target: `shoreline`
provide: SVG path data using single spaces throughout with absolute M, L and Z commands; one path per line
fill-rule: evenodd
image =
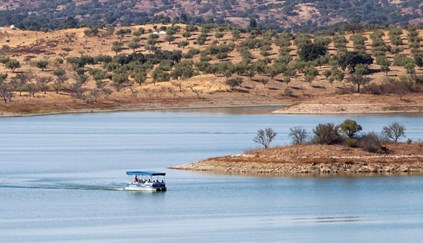
M 357 148 L 350 148 L 339 145 L 294 145 L 270 148 L 266 150 L 255 150 L 240 154 L 211 158 L 194 163 L 191 163 L 170 167 L 170 169 L 184 170 L 224 174 L 250 175 L 292 177 L 310 177 L 369 176 L 400 175 L 410 175 L 423 176 L 423 143 L 405 144 L 407 143 L 395 144 L 390 144 L 386 144 L 390 152 L 387 154 L 376 154 L 363 151 Z
M 53 106 L 49 103 L 41 104 L 29 107 L 28 104 L 24 104 L 16 103 L 11 106 L 0 106 L 0 117 L 24 117 L 54 115 L 88 113 L 94 113 L 144 111 L 188 110 L 238 108 L 274 107 L 274 111 L 269 111 L 269 114 L 327 115 L 348 114 L 385 114 L 408 113 L 419 113 L 423 112 L 423 96 L 413 96 L 414 102 L 402 104 L 396 106 L 391 103 L 382 103 L 380 102 L 392 97 L 381 96 L 355 95 L 345 95 L 343 96 L 316 97 L 309 99 L 302 100 L 288 99 L 269 99 L 246 97 L 236 99 L 232 98 L 220 99 L 218 98 L 198 100 L 181 100 L 177 102 L 170 100 L 158 100 L 148 103 L 143 103 L 131 101 L 118 101 L 111 103 L 96 103 L 92 104 L 70 103 L 62 103 Z
M 137 112 L 160 111 L 176 111 L 191 110 L 214 109 L 220 109 L 253 108 L 259 108 L 261 107 L 266 108 L 275 107 L 275 109 L 291 104 L 286 102 L 278 104 L 277 103 L 261 104 L 251 104 L 229 105 L 216 105 L 192 106 L 158 107 L 142 107 L 112 108 L 89 108 L 69 110 L 65 110 L 61 111 L 59 110 L 55 111 L 37 112 L 22 113 L 4 112 L 0 112 L 0 118 L 24 117 L 43 116 L 57 115 L 76 114 L 100 113 L 119 112 Z M 270 114 L 274 112 L 269 112 Z

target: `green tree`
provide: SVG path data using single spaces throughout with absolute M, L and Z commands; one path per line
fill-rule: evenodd
M 376 63 L 381 66 L 380 67 L 381 71 L 385 72 L 386 76 L 390 70 L 390 68 L 391 62 L 384 56 L 380 56 L 378 57 L 377 58 Z
M 49 63 L 48 61 L 44 60 L 39 60 L 35 62 L 35 66 L 40 69 L 42 70 L 40 71 L 44 71 L 45 67 L 46 69 Z
M 134 73 L 132 77 L 133 77 L 134 81 L 140 85 L 146 81 L 147 77 L 147 73 L 144 71 L 138 71 Z
M 239 87 L 242 84 L 243 80 L 241 77 L 234 77 L 236 78 L 231 78 L 226 81 L 226 83 L 229 87 L 230 85 L 231 90 L 234 90 L 235 87 Z
M 269 68 L 268 73 L 272 79 L 276 76 L 280 74 L 285 73 L 287 69 L 287 66 L 285 64 L 278 62 L 274 62 L 272 66 Z
M 256 19 L 252 18 L 251 18 L 249 23 L 249 27 L 255 29 L 253 28 L 257 28 L 257 23 Z
M 172 42 L 176 39 L 175 38 L 173 35 L 168 35 L 166 36 L 166 40 L 170 45 L 171 43 Z
M 308 62 L 308 61 L 312 61 L 322 56 L 326 55 L 327 51 L 327 47 L 325 44 L 319 43 L 309 43 L 311 44 L 306 44 L 302 45 L 298 53 L 301 59 L 302 59 Z
M 184 48 L 189 45 L 189 42 L 187 41 L 182 41 L 178 43 L 178 47 L 180 47 Z
M 12 70 L 13 74 L 15 71 L 15 70 L 21 67 L 21 65 L 19 61 L 15 59 L 9 59 L 5 64 L 6 67 Z
M 411 75 L 415 75 L 416 73 L 415 66 L 414 62 L 408 62 L 410 63 L 406 63 L 404 66 L 404 67 L 406 70 L 407 74 Z
M 219 41 L 224 35 L 224 33 L 220 32 L 216 32 L 215 36 Z
M 188 61 L 182 61 L 184 62 L 180 62 L 175 65 L 173 70 L 171 73 L 171 77 L 174 79 L 179 79 L 177 78 L 185 79 L 190 78 L 194 75 L 194 71 L 192 67 L 192 63 Z
M 357 86 L 357 92 L 360 93 L 360 90 L 361 86 L 368 84 L 371 80 L 371 79 L 360 74 L 359 74 L 353 73 L 355 74 L 351 74 L 347 79 L 347 81 Z
M 7 79 L 8 75 L 7 73 L 0 73 L 0 84 L 5 83 L 3 82 Z
M 128 76 L 128 74 L 124 72 L 114 72 L 112 76 L 112 80 L 116 86 L 121 87 L 129 81 Z
M 306 67 L 304 72 L 305 80 L 306 82 L 311 83 L 312 83 L 319 73 L 317 69 L 314 67 Z
M 112 52 L 113 50 L 116 54 L 116 55 L 120 52 L 122 51 L 123 47 L 123 43 L 119 41 L 116 41 L 112 43 L 112 48 L 111 46 Z
M 373 63 L 373 58 L 369 55 L 357 52 L 346 52 L 339 57 L 338 62 L 339 66 L 344 70 L 346 69 L 350 71 L 351 73 L 355 72 L 355 68 L 358 64 L 369 65 Z
M 53 71 L 53 73 L 56 77 L 60 77 L 66 75 L 66 71 L 64 69 L 60 68 L 56 69 Z
M 133 50 L 134 54 L 136 50 L 141 46 L 139 42 L 135 40 L 132 40 L 132 41 L 128 43 L 128 47 Z
M 361 124 L 360 126 L 356 121 L 350 119 L 346 119 L 343 123 L 340 124 L 340 130 L 350 138 L 353 138 L 356 134 L 358 132 L 362 130 Z

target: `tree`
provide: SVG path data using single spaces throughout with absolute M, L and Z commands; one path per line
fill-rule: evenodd
M 215 36 L 218 40 L 222 38 L 224 35 L 225 34 L 221 32 L 217 32 L 215 35 Z
M 192 65 L 192 63 L 188 61 L 178 62 L 174 67 L 174 69 L 171 73 L 172 78 L 175 79 L 182 78 L 180 79 L 185 79 L 190 78 L 194 75 L 194 71 Z
M 351 73 L 355 72 L 355 68 L 357 64 L 369 65 L 373 63 L 373 58 L 369 55 L 357 52 L 347 52 L 345 53 L 339 57 L 338 62 L 339 66 L 344 70 L 346 69 L 350 71 Z
M 363 85 L 367 84 L 372 80 L 368 77 L 364 77 L 364 76 L 360 74 L 354 74 L 356 73 L 352 74 L 347 78 L 347 81 L 353 83 L 355 85 L 357 85 L 357 92 L 360 93 L 360 87 Z
M 379 66 L 380 64 L 380 68 L 383 73 L 384 71 L 386 76 L 390 70 L 390 68 L 389 68 L 391 64 L 391 62 L 384 56 L 379 56 L 378 58 L 377 56 L 377 61 L 376 61 Z
M 383 127 L 382 133 L 385 137 L 386 138 L 395 142 L 396 143 L 400 137 L 405 137 L 405 130 L 406 130 L 405 126 L 400 124 L 396 122 L 395 122 L 391 124 L 391 125 Z
M 256 19 L 251 18 L 249 23 L 249 27 L 255 29 L 253 28 L 257 28 L 257 23 Z
M 146 81 L 147 75 L 145 71 L 139 71 L 135 73 L 134 72 L 133 77 L 136 83 L 140 84 L 140 85 Z
M 112 43 L 112 48 L 111 46 L 112 52 L 113 50 L 116 54 L 116 55 L 120 52 L 121 52 L 123 47 L 123 43 L 119 41 L 116 41 Z
M 280 74 L 285 73 L 287 69 L 287 66 L 285 64 L 278 62 L 274 62 L 272 66 L 268 69 L 268 73 L 271 77 L 272 79 L 276 76 Z
M 180 47 L 184 48 L 189 45 L 189 42 L 187 41 L 181 41 L 178 43 L 178 47 Z
M 302 127 L 297 126 L 297 127 L 290 128 L 289 138 L 290 136 L 292 140 L 293 145 L 294 144 L 302 144 L 306 141 L 308 134 L 306 130 Z
M 0 84 L 1 84 L 7 79 L 8 75 L 7 73 L 0 73 Z
M 66 75 L 66 71 L 64 69 L 58 68 L 59 69 L 55 69 L 53 72 L 53 73 L 56 77 L 60 77 Z
M 298 53 L 301 59 L 305 60 L 306 61 L 312 61 L 322 56 L 326 55 L 327 51 L 327 46 L 321 43 L 309 43 L 311 44 L 306 44 L 302 45 Z
M 234 88 L 239 86 L 241 85 L 243 81 L 241 77 L 237 77 L 229 79 L 226 82 L 227 85 L 230 86 L 231 90 L 234 90 Z
M 41 69 L 41 71 L 45 71 L 44 70 L 48 65 L 49 64 L 48 61 L 44 60 L 38 60 L 40 61 L 36 61 L 35 64 L 36 67 Z
M 357 132 L 361 131 L 362 129 L 361 125 L 360 125 L 355 121 L 350 119 L 346 119 L 341 125 L 340 123 L 340 130 L 344 133 L 350 138 L 353 138 Z
M 176 38 L 172 35 L 167 35 L 166 38 L 165 38 L 168 43 L 171 44 L 171 41 L 172 43 L 175 39 Z
M 137 49 L 141 46 L 139 42 L 135 40 L 132 40 L 128 45 L 129 48 L 133 50 L 134 54 L 136 50 Z
M 319 73 L 317 69 L 314 67 L 306 67 L 304 71 L 305 80 L 306 82 L 311 83 L 316 77 Z
M 19 61 L 15 59 L 9 59 L 5 64 L 6 67 L 12 70 L 12 72 L 15 72 L 16 69 L 21 67 L 21 65 Z
M 257 131 L 257 133 L 256 137 L 252 140 L 256 143 L 263 145 L 266 150 L 268 148 L 270 144 L 276 136 L 277 134 L 278 133 L 274 132 L 272 128 L 267 128 L 264 130 L 261 129 Z
M 413 62 L 410 62 L 406 64 L 405 63 L 404 67 L 406 70 L 407 74 L 411 75 L 415 75 L 416 74 L 415 65 Z
M 313 130 L 314 136 L 313 140 L 317 143 L 322 144 L 330 144 L 328 145 L 339 143 L 341 139 L 340 134 L 339 136 L 339 131 L 338 127 L 331 123 L 328 123 L 324 124 L 318 124 Z

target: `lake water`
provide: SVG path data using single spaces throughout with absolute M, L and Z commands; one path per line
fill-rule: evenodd
M 380 131 L 382 127 L 395 121 L 406 125 L 406 137 L 416 140 L 423 137 L 423 114 L 343 116 L 309 116 L 260 114 L 261 109 L 244 111 L 246 110 L 219 110 L 152 112 L 133 112 L 90 114 L 80 114 L 0 119 L 0 242 L 248 242 L 421 242 L 423 235 L 423 177 L 313 178 L 285 178 L 218 175 L 170 170 L 166 167 L 214 156 L 237 153 L 257 146 L 251 141 L 258 129 L 271 127 L 279 133 L 274 145 L 289 143 L 287 134 L 290 127 L 301 125 L 310 130 L 318 123 L 328 122 L 339 123 L 348 118 L 356 119 L 367 131 Z M 166 171 L 168 191 L 164 193 L 132 193 L 120 190 L 130 178 L 125 176 L 125 171 L 141 169 Z

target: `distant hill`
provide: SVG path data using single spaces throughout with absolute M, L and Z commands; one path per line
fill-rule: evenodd
M 127 26 L 128 25 L 152 23 L 168 23 L 173 22 L 198 24 L 212 22 L 220 24 L 227 23 L 246 27 L 251 25 L 261 27 L 277 29 L 300 30 L 314 30 L 336 25 L 342 23 L 358 24 L 397 25 L 403 26 L 410 24 L 423 25 L 423 2 L 419 0 L 324 0 L 317 1 L 307 0 L 292 0 L 288 1 L 274 0 L 143 0 L 54 0 L 50 1 L 30 0 L 2 0 L 0 4 L 0 26 L 14 25 L 21 29 L 46 30 L 108 24 Z

